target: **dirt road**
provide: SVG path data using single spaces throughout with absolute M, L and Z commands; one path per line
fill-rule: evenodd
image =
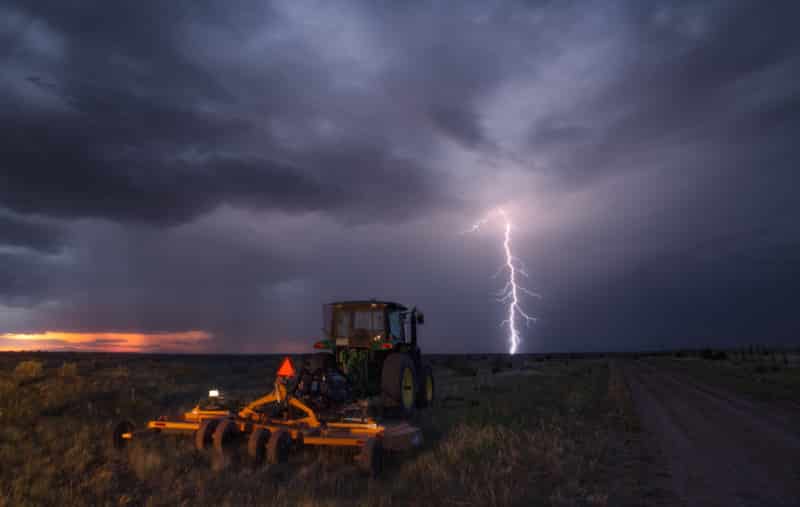
M 665 459 L 670 475 L 668 486 L 684 506 L 800 506 L 800 438 L 797 414 L 780 411 L 775 407 L 748 401 L 718 389 L 696 383 L 665 368 L 639 361 L 630 361 L 622 366 L 645 432 L 654 451 Z

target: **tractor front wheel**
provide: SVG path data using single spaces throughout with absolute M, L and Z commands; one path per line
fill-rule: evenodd
M 419 390 L 417 398 L 417 406 L 421 408 L 431 407 L 435 398 L 435 384 L 432 367 L 429 364 L 423 365 L 419 383 Z
M 416 405 L 417 391 L 417 378 L 413 362 L 409 355 L 402 353 L 392 353 L 386 359 L 383 366 L 381 383 L 383 395 L 392 404 L 398 406 L 401 415 L 408 416 L 412 414 Z

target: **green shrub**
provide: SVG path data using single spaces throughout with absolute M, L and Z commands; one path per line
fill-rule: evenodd
M 17 387 L 15 383 L 11 381 L 3 379 L 0 379 L 0 398 L 4 398 L 11 395 Z
M 62 377 L 74 377 L 78 376 L 78 371 L 77 364 L 73 362 L 64 362 L 61 367 L 58 374 Z
M 13 374 L 16 379 L 20 381 L 31 380 L 37 379 L 43 376 L 44 373 L 43 364 L 38 361 L 30 360 L 32 361 L 24 361 L 18 364 L 15 369 Z
M 512 362 L 506 358 L 498 357 L 493 360 L 492 363 L 491 370 L 493 374 L 506 370 L 509 370 L 513 368 Z
M 464 358 L 450 358 L 446 363 L 446 367 L 453 371 L 457 376 L 477 376 L 477 369 L 469 363 L 469 361 Z
M 701 354 L 701 357 L 706 360 L 724 360 L 728 357 L 725 351 L 709 349 L 704 349 Z
M 112 378 L 129 378 L 130 373 L 128 368 L 120 365 L 116 367 L 109 370 L 108 373 Z

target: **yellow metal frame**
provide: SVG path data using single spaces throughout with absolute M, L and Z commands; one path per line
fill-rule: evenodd
M 250 419 L 259 417 L 256 411 L 257 408 L 273 403 L 278 403 L 285 400 L 288 405 L 296 408 L 307 415 L 306 417 L 298 419 L 291 420 L 291 424 L 302 425 L 308 425 L 312 427 L 319 427 L 320 423 L 312 409 L 297 399 L 288 395 L 285 384 L 281 382 L 276 382 L 274 391 L 269 394 L 252 402 L 239 412 L 238 416 L 243 419 Z
M 301 401 L 291 396 L 282 382 L 276 382 L 274 391 L 250 403 L 237 413 L 225 410 L 206 410 L 196 407 L 191 411 L 184 414 L 183 421 L 168 420 L 164 418 L 148 421 L 146 429 L 150 431 L 181 432 L 196 432 L 204 420 L 224 418 L 234 420 L 240 432 L 250 432 L 258 428 L 268 429 L 272 432 L 280 430 L 287 431 L 294 440 L 301 439 L 302 443 L 308 445 L 342 446 L 357 447 L 363 446 L 367 439 L 373 437 L 382 438 L 385 428 L 372 419 L 366 419 L 362 422 L 321 422 L 313 410 Z M 256 410 L 266 405 L 282 402 L 299 410 L 305 416 L 298 418 L 273 418 L 260 413 Z M 122 439 L 130 440 L 134 438 L 134 431 L 121 434 Z

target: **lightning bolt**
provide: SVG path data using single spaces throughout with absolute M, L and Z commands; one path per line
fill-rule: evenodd
M 528 273 L 521 261 L 513 255 L 511 242 L 513 226 L 509 216 L 503 208 L 497 208 L 476 223 L 464 233 L 475 233 L 495 216 L 500 216 L 504 224 L 504 232 L 503 249 L 505 256 L 505 263 L 495 276 L 503 271 L 507 272 L 508 277 L 504 288 L 497 293 L 497 301 L 507 304 L 508 312 L 508 317 L 501 322 L 500 326 L 508 326 L 509 354 L 515 354 L 521 342 L 520 333 L 516 323 L 521 319 L 528 325 L 537 319 L 531 316 L 520 306 L 520 292 L 535 297 L 541 296 L 518 284 L 517 275 L 528 277 Z

